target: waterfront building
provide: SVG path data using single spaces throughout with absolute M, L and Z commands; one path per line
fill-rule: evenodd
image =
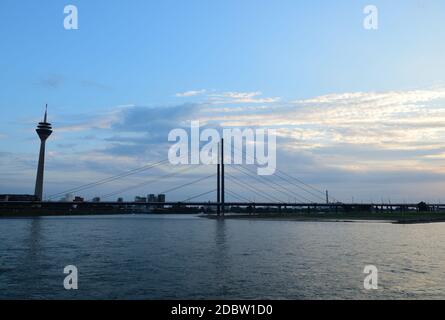
M 0 202 L 11 202 L 30 201 L 38 201 L 37 197 L 35 195 L 19 194 L 0 194 Z
M 145 197 L 136 196 L 134 202 L 139 203 L 145 203 L 147 202 L 147 198 Z
M 80 203 L 84 202 L 84 198 L 79 196 L 75 196 L 74 200 L 73 201 L 73 202 Z

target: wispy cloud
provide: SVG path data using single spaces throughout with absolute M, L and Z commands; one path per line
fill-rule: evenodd
M 55 121 L 58 125 L 57 132 L 65 133 L 74 132 L 88 132 L 94 130 L 102 130 L 111 129 L 111 127 L 121 119 L 122 113 L 129 108 L 131 108 L 134 106 L 129 104 L 130 105 L 124 105 L 118 106 L 111 108 L 105 112 L 101 112 L 100 114 L 94 113 L 73 114 L 56 117 Z
M 213 104 L 224 104 L 228 105 L 235 104 L 266 104 L 275 103 L 281 100 L 279 97 L 263 97 L 263 93 L 259 91 L 251 92 L 218 92 L 215 90 L 204 90 L 193 91 L 189 91 L 181 93 L 176 94 L 177 97 L 187 97 L 204 96 L 207 102 Z
M 176 96 L 179 97 L 193 97 L 205 94 L 206 92 L 206 90 L 204 89 L 202 90 L 193 90 L 180 93 L 177 93 Z
M 263 92 L 235 92 L 213 93 L 208 95 L 210 102 L 217 104 L 239 104 L 244 103 L 248 104 L 269 103 L 275 103 L 281 100 L 279 97 L 261 97 Z
M 65 78 L 61 75 L 54 74 L 45 77 L 37 81 L 37 85 L 47 88 L 54 89 L 56 89 L 60 87 L 64 84 L 65 80 Z
M 105 84 L 90 80 L 82 80 L 80 83 L 83 87 L 107 91 L 113 90 L 113 87 L 110 86 Z

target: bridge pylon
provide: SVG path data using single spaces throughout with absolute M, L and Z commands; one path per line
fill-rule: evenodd
M 221 141 L 218 145 L 218 150 L 217 173 L 217 215 L 220 216 L 224 216 L 225 208 L 224 209 L 225 199 L 225 190 L 224 167 L 224 139 L 221 139 Z

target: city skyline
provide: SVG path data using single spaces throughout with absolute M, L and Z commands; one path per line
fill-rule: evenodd
M 123 13 L 118 4 L 77 2 L 79 10 L 79 30 L 63 30 L 63 6 L 48 2 L 27 5 L 6 1 L 0 14 L 0 32 L 6 48 L 0 54 L 3 71 L 0 75 L 1 94 L 0 164 L 0 193 L 32 193 L 38 157 L 38 139 L 33 131 L 36 122 L 40 121 L 43 107 L 48 102 L 55 131 L 48 144 L 45 187 L 50 194 L 165 158 L 168 150 L 167 134 L 171 129 L 187 127 L 190 120 L 199 120 L 206 125 L 216 127 L 272 127 L 278 129 L 278 167 L 322 189 L 328 189 L 341 201 L 374 201 L 440 201 L 445 179 L 443 164 L 445 157 L 445 84 L 443 80 L 445 46 L 441 15 L 445 5 L 439 1 L 420 2 L 412 1 L 375 2 L 380 14 L 378 31 L 365 30 L 362 26 L 364 2 L 343 1 L 337 4 L 284 2 L 278 7 L 266 2 L 254 2 L 211 4 L 193 1 L 187 3 L 171 2 L 183 9 L 172 12 L 168 4 L 134 2 Z M 144 176 L 82 195 L 91 198 L 143 181 Z M 123 195 L 129 199 L 136 194 L 158 193 L 169 187 L 165 184 Z M 177 201 L 194 192 L 182 192 L 171 196 Z M 176 29 L 166 28 L 174 20 Z M 162 176 L 168 167 L 155 173 Z

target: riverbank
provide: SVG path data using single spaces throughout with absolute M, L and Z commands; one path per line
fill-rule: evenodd
M 248 215 L 249 214 L 225 214 L 224 219 L 262 220 L 281 221 L 319 222 L 344 222 L 348 223 L 359 222 L 374 222 L 400 224 L 415 224 L 438 223 L 445 222 L 445 212 L 422 212 L 394 213 L 362 213 L 359 212 L 355 213 L 323 213 L 301 214 L 286 214 L 274 213 L 268 214 L 264 213 Z M 206 215 L 205 217 L 212 219 L 219 219 L 220 217 L 213 215 Z

